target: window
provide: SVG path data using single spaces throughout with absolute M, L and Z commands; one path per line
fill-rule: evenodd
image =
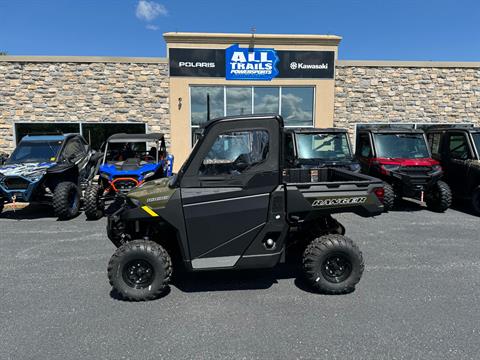
M 57 161 L 57 155 L 62 145 L 63 141 L 43 141 L 39 142 L 33 141 L 24 141 L 16 148 L 10 157 L 6 162 L 6 164 L 15 163 L 25 163 L 46 162 Z
M 254 113 L 271 113 L 278 114 L 280 113 L 279 102 L 279 87 L 254 87 Z
M 458 135 L 451 134 L 449 137 L 449 151 L 451 158 L 456 159 L 463 160 L 467 160 L 469 157 L 468 145 L 465 136 L 463 135 L 458 134 Z
M 145 124 L 141 123 L 82 123 L 82 133 L 85 138 L 91 145 L 94 150 L 99 150 L 103 143 L 112 135 L 118 133 L 138 134 L 142 134 L 146 133 L 146 128 Z
M 351 159 L 351 155 L 346 133 L 331 133 L 329 134 L 298 134 L 297 139 L 298 157 L 301 159 L 312 159 L 335 160 L 340 160 Z
M 63 153 L 63 158 L 67 160 L 75 160 L 84 155 L 85 155 L 85 144 L 83 144 L 79 139 L 73 138 L 75 139 L 70 139 L 66 144 Z
M 223 87 L 211 87 L 197 86 L 190 88 L 191 104 L 191 123 L 193 127 L 197 127 L 207 121 L 207 95 L 210 102 L 210 117 L 211 119 L 224 116 L 224 91 Z
M 252 114 L 252 87 L 226 87 L 226 115 L 239 115 Z
M 378 157 L 389 158 L 429 158 L 430 156 L 423 134 L 400 133 L 390 134 L 378 133 L 373 135 L 375 140 L 375 146 Z
M 287 126 L 293 126 L 298 127 L 311 126 L 313 123 L 313 89 L 309 87 L 286 87 L 282 88 L 281 105 L 281 113 Z
M 82 134 L 93 149 L 100 150 L 101 145 L 105 142 L 108 137 L 117 133 L 135 133 L 142 134 L 146 133 L 146 124 L 142 123 L 103 123 L 95 122 L 81 123 L 77 122 L 67 123 L 34 123 L 15 123 L 15 130 L 17 145 L 23 137 L 28 134 L 35 135 L 77 133 Z
M 250 130 L 242 131 L 228 132 L 221 134 L 217 137 L 210 150 L 204 159 L 198 173 L 201 176 L 239 175 L 244 172 L 263 162 L 267 158 L 269 149 L 269 139 L 268 132 L 264 130 Z
M 80 123 L 55 123 L 16 123 L 15 126 L 16 143 L 18 144 L 25 135 L 48 135 L 70 133 L 80 133 Z
M 292 87 L 250 86 L 193 86 L 190 88 L 191 120 L 191 125 L 193 131 L 207 121 L 207 95 L 210 103 L 210 119 L 229 115 L 262 114 L 268 113 L 281 114 L 284 118 L 286 127 L 312 127 L 314 122 L 314 87 Z
M 431 151 L 433 155 L 439 155 L 440 148 L 440 144 L 441 134 L 439 133 L 432 133 L 428 134 L 428 141 Z
M 359 142 L 357 145 L 357 149 L 359 149 L 360 156 L 369 158 L 373 156 L 369 138 L 368 134 L 361 134 L 359 138 Z
M 480 132 L 477 132 L 472 134 L 474 142 L 477 152 L 477 154 L 480 153 Z

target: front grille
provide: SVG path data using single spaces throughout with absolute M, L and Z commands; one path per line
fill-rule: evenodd
M 426 173 L 430 172 L 432 171 L 432 167 L 428 166 L 404 166 L 400 168 L 401 171 L 406 172 L 413 173 L 411 172 L 417 173 L 421 173 L 419 172 Z
M 127 192 L 138 185 L 138 181 L 136 177 L 124 177 L 126 178 L 120 177 L 118 177 L 113 180 L 113 184 L 117 190 L 123 193 Z
M 29 181 L 21 177 L 16 176 L 14 177 L 6 177 L 3 181 L 5 188 L 9 190 L 23 190 L 27 189 L 30 183 Z

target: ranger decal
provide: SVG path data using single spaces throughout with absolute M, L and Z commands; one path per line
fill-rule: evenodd
M 347 198 L 342 198 L 322 199 L 314 200 L 312 204 L 313 207 L 334 206 L 339 205 L 343 205 L 362 204 L 366 202 L 367 198 L 368 197 L 349 197 Z

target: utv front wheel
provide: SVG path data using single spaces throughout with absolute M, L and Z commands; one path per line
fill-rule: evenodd
M 110 260 L 108 266 L 108 275 L 109 281 L 112 287 L 127 300 L 138 301 L 155 299 L 165 294 L 172 274 L 172 264 L 170 256 L 162 246 L 154 242 L 145 240 L 136 240 L 127 243 L 118 248 Z
M 438 181 L 426 196 L 426 203 L 428 208 L 433 211 L 438 212 L 443 212 L 447 210 L 451 206 L 452 200 L 452 194 L 450 188 L 447 183 L 442 181 Z
M 336 234 L 329 234 L 315 239 L 308 245 L 303 254 L 303 271 L 306 279 L 313 289 L 318 292 L 328 294 L 339 294 L 351 292 L 360 280 L 364 269 L 364 264 L 362 254 L 356 245 L 348 238 L 344 236 Z
M 477 215 L 480 215 L 480 187 L 477 187 L 474 191 L 472 195 L 472 199 L 471 201 L 472 207 L 474 211 Z
M 384 183 L 384 207 L 385 211 L 389 211 L 389 210 L 393 209 L 396 202 L 396 195 L 394 191 L 394 189 L 390 184 Z
M 88 186 L 85 192 L 85 214 L 88 220 L 98 220 L 103 216 L 104 212 L 104 205 L 100 197 L 103 195 L 103 188 L 98 184 L 92 184 Z
M 56 187 L 53 194 L 53 207 L 55 215 L 61 220 L 69 219 L 74 217 L 78 215 L 80 206 L 80 191 L 78 187 L 74 183 L 70 182 L 60 182 Z

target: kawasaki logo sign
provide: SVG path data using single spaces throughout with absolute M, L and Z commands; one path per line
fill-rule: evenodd
M 248 48 L 240 48 L 238 44 L 237 44 L 230 47 L 225 50 L 226 68 L 226 80 L 270 80 L 276 77 L 279 73 L 276 64 L 278 63 L 279 59 L 274 49 L 264 48 L 256 48 L 252 49 Z

